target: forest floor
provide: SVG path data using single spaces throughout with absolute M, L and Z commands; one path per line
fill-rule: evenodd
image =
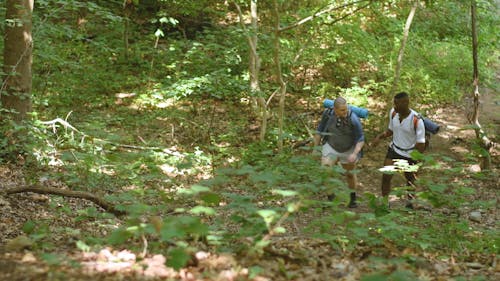
M 76 238 L 82 229 L 100 231 L 93 221 L 76 222 L 73 218 L 78 209 L 92 206 L 90 202 L 79 199 L 66 199 L 72 211 L 53 213 L 49 206 L 60 203 L 47 196 L 28 193 L 0 197 L 0 280 L 223 280 L 359 280 L 361 275 L 387 268 L 389 272 L 399 265 L 367 259 L 362 252 L 343 253 L 333 250 L 326 244 L 316 240 L 300 240 L 296 231 L 284 236 L 273 242 L 274 250 L 258 260 L 244 259 L 229 255 L 201 252 L 196 255 L 197 263 L 177 272 L 164 265 L 165 258 L 160 255 L 138 258 L 138 254 L 122 249 L 107 248 L 95 253 L 83 253 L 75 249 Z M 432 138 L 430 153 L 445 155 L 460 162 L 470 158 L 472 141 L 475 137 L 474 131 L 462 129 L 467 123 L 465 106 L 449 106 L 435 111 L 431 118 L 442 125 L 441 131 Z M 461 275 L 470 280 L 479 274 L 490 280 L 500 280 L 500 264 L 497 256 L 486 255 L 459 262 L 452 258 L 444 260 L 431 256 L 422 257 L 422 262 L 416 265 L 415 270 L 421 280 L 452 280 L 453 276 Z M 43 220 L 50 222 L 50 228 L 66 230 L 57 232 L 52 239 L 59 253 L 75 263 L 63 263 L 55 256 L 47 255 L 42 259 L 31 250 L 31 242 L 16 238 L 22 237 L 22 227 L 25 221 Z M 379 194 L 381 175 L 377 168 L 381 168 L 386 148 L 381 144 L 377 147 L 368 147 L 359 167 L 359 183 L 361 191 Z M 477 188 L 476 199 L 498 200 L 499 146 L 492 150 L 492 176 L 486 180 L 474 177 L 470 178 L 471 184 Z M 500 98 L 496 92 L 487 92 L 482 96 L 481 122 L 489 132 L 500 132 Z M 23 171 L 14 166 L 0 165 L 0 187 L 12 187 L 24 185 Z M 473 228 L 475 224 L 498 229 L 500 213 L 496 207 L 492 212 L 482 213 L 479 219 L 471 222 Z M 251 279 L 249 275 L 249 268 L 258 264 L 264 271 Z M 472 175 L 480 170 L 478 165 L 470 164 L 467 168 Z M 309 219 L 305 216 L 294 221 L 292 227 L 300 229 L 300 221 Z M 394 177 L 393 186 L 404 183 L 402 177 Z M 356 212 L 368 211 L 363 201 Z M 60 187 L 62 183 L 46 182 L 53 187 Z M 390 255 L 396 256 L 402 252 L 388 250 Z M 461 210 L 464 216 L 475 210 Z M 370 109 L 375 108 L 374 104 L 369 104 Z M 401 203 L 396 200 L 395 206 Z

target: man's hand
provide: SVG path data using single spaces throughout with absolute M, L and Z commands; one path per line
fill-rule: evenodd
M 353 163 L 356 162 L 357 158 L 358 153 L 357 155 L 357 153 L 354 153 L 350 154 L 347 158 L 347 159 L 349 163 Z
M 389 137 L 393 135 L 393 132 L 390 130 L 388 130 L 378 135 L 371 141 L 370 146 L 377 146 L 381 139 L 383 139 L 387 137 Z

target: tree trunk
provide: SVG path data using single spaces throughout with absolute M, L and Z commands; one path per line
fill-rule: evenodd
M 486 150 L 486 155 L 480 155 L 480 164 L 482 169 L 490 169 L 491 163 L 491 157 L 489 156 L 489 152 L 490 148 L 494 145 L 492 141 L 488 139 L 480 124 L 479 119 L 479 107 L 480 103 L 479 82 L 478 61 L 478 57 L 477 53 L 478 47 L 477 28 L 476 23 L 476 0 L 471 0 L 471 17 L 472 39 L 473 72 L 474 103 L 473 108 L 473 112 L 472 116 L 469 121 L 475 126 L 476 137 L 481 144 L 482 148 Z
M 249 36 L 250 52 L 250 64 L 249 68 L 250 72 L 250 85 L 252 96 L 257 96 L 257 103 L 261 113 L 261 120 L 260 135 L 259 137 L 260 141 L 264 141 L 267 128 L 267 105 L 264 97 L 259 96 L 260 94 L 260 84 L 259 80 L 260 62 L 260 58 L 257 51 L 258 41 L 258 11 L 257 0 L 250 0 L 251 18 L 251 32 Z
M 280 97 L 279 101 L 278 126 L 278 149 L 281 151 L 283 147 L 283 137 L 284 117 L 284 113 L 286 90 L 286 84 L 283 79 L 280 60 L 280 41 L 279 43 L 280 35 L 280 21 L 279 17 L 278 4 L 277 0 L 273 0 L 274 4 L 273 14 L 275 22 L 274 31 L 274 63 L 276 67 L 276 78 L 278 82 L 279 86 L 279 93 Z
M 128 61 L 129 57 L 129 42 L 130 22 L 130 18 L 132 14 L 134 8 L 134 4 L 132 0 L 126 0 L 123 2 L 124 22 L 124 30 L 123 34 L 124 44 L 124 53 L 125 61 L 129 62 Z
M 389 97 L 392 101 L 392 97 L 395 93 L 399 83 L 400 78 L 400 74 L 403 62 L 403 58 L 406 44 L 409 36 L 409 32 L 419 1 L 415 0 L 407 19 L 406 22 L 404 29 L 403 36 L 400 47 L 396 65 L 395 74 L 392 86 L 390 92 Z
M 32 74 L 31 70 L 32 60 L 32 18 L 33 4 L 34 0 L 6 0 L 6 20 L 4 40 L 4 70 L 5 74 L 0 92 L 1 98 L 1 107 L 18 123 L 26 119 L 28 114 L 31 110 L 31 102 Z
M 250 0 L 251 29 L 249 32 L 245 25 L 242 12 L 240 7 L 236 1 L 232 1 L 238 10 L 241 28 L 246 31 L 247 35 L 248 44 L 250 48 L 249 57 L 249 65 L 250 87 L 252 102 L 256 107 L 260 115 L 261 119 L 260 133 L 259 137 L 260 141 L 264 141 L 267 128 L 267 123 L 268 115 L 266 99 L 260 95 L 260 84 L 259 80 L 260 64 L 260 58 L 257 51 L 258 41 L 258 9 L 257 0 Z

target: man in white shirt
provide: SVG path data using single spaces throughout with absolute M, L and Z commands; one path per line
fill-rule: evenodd
M 423 154 L 425 147 L 425 128 L 423 120 L 418 117 L 418 113 L 409 108 L 409 95 L 405 92 L 401 92 L 394 96 L 394 108 L 390 111 L 388 129 L 384 132 L 378 135 L 372 142 L 373 146 L 377 145 L 381 139 L 392 136 L 392 141 L 388 149 L 384 163 L 384 166 L 393 165 L 395 159 L 402 159 L 406 160 L 411 164 L 416 164 L 415 160 L 411 158 L 411 151 L 416 150 Z M 392 174 L 383 174 L 382 181 L 382 196 L 388 196 L 391 191 L 391 186 Z M 405 172 L 405 176 L 410 186 L 412 186 L 416 178 L 414 173 Z

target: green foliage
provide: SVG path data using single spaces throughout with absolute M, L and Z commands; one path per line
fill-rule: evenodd
M 85 190 L 101 195 L 129 215 L 118 223 L 95 207 L 75 211 L 75 222 L 94 223 L 108 234 L 96 237 L 68 228 L 54 229 L 45 221 L 27 221 L 22 229 L 33 243 L 35 250 L 53 251 L 52 236 L 60 232 L 71 233 L 79 250 L 86 251 L 109 244 L 141 251 L 147 240 L 150 253 L 166 254 L 169 267 L 183 268 L 199 246 L 259 256 L 281 235 L 285 235 L 296 215 L 307 214 L 315 218 L 304 228 L 304 235 L 321 239 L 340 251 L 353 251 L 359 247 L 382 248 L 389 245 L 396 248 L 461 257 L 462 253 L 498 253 L 496 231 L 475 226 L 457 213 L 464 208 L 494 209 L 496 201 L 472 201 L 476 191 L 467 181 L 455 181 L 456 176 L 465 178 L 461 164 L 442 159 L 451 169 L 435 166 L 431 158 L 422 157 L 422 168 L 436 176 L 420 180 L 417 202 L 431 206 L 439 212 L 411 211 L 390 207 L 387 199 L 368 194 L 363 196 L 369 207 L 368 211 L 354 212 L 344 209 L 348 195 L 341 169 L 321 167 L 309 149 L 276 151 L 277 131 L 273 131 L 266 142 L 253 142 L 248 128 L 253 119 L 249 106 L 234 103 L 249 96 L 248 49 L 246 38 L 237 22 L 235 11 L 217 1 L 141 1 L 130 17 L 129 50 L 123 44 L 124 19 L 121 1 L 72 1 L 41 0 L 35 2 L 33 89 L 35 111 L 33 123 L 18 125 L 2 119 L 0 145 L 1 161 L 14 161 L 17 152 L 30 153 L 38 168 L 27 178 L 28 182 L 59 180 L 76 190 Z M 370 98 L 384 93 L 393 78 L 393 70 L 409 6 L 402 2 L 388 4 L 375 0 L 371 7 L 335 23 L 335 19 L 349 11 L 339 10 L 280 34 L 282 69 L 293 101 L 342 95 L 358 106 L 365 106 Z M 468 7 L 459 1 L 433 1 L 417 12 L 406 49 L 400 87 L 414 93 L 420 103 L 457 101 L 471 84 L 471 70 Z M 498 62 L 497 37 L 498 18 L 488 1 L 480 1 L 480 72 L 485 82 L 494 77 L 491 66 Z M 257 95 L 265 97 L 276 89 L 271 32 L 270 3 L 259 3 L 260 18 L 258 51 L 261 59 L 261 90 Z M 283 26 L 314 13 L 324 1 L 280 1 Z M 286 140 L 293 141 L 308 138 L 303 122 L 287 109 Z M 416 280 L 414 273 L 401 269 L 365 276 L 361 280 Z M 53 211 L 68 214 L 74 212 L 63 199 L 54 196 L 48 205 Z M 63 263 L 63 257 L 47 253 L 41 259 L 52 265 Z M 36 119 L 49 120 L 61 116 L 75 128 L 61 122 L 47 126 Z M 210 115 L 224 108 L 221 103 L 239 106 L 236 111 Z M 333 190 L 338 195 L 332 203 L 324 200 Z M 250 278 L 263 270 L 259 267 L 251 267 Z M 478 147 L 473 147 L 474 155 L 488 156 Z M 395 195 L 406 194 L 406 187 L 395 188 Z M 492 176 L 482 173 L 474 175 L 475 179 Z M 128 100 L 118 98 L 119 94 L 131 94 Z M 0 5 L 1 18 L 6 10 Z
M 447 102 L 459 99 L 470 86 L 472 74 L 472 57 L 470 54 L 469 46 L 459 41 L 445 42 L 437 42 L 431 43 L 426 40 L 418 43 L 418 47 L 411 48 L 406 57 L 403 75 L 401 77 L 401 89 L 412 89 L 411 91 L 418 95 L 418 99 L 423 103 L 431 102 Z
M 188 253 L 186 253 L 185 249 L 181 248 L 174 248 L 168 251 L 167 266 L 169 266 L 177 270 L 178 270 L 185 266 L 190 259 L 190 257 Z

